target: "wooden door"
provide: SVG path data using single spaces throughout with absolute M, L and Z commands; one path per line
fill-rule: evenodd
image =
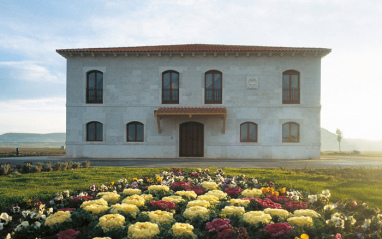
M 203 124 L 195 122 L 185 122 L 187 123 L 180 124 L 179 139 L 179 156 L 182 157 L 203 157 L 204 155 L 204 128 Z

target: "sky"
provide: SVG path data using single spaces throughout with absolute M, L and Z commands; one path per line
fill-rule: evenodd
M 19 0 L 0 0 L 0 134 L 12 132 L 21 133 L 42 133 L 65 132 L 66 59 L 56 53 L 56 49 L 88 48 L 93 47 L 113 47 L 180 44 L 213 44 L 331 48 L 332 52 L 321 60 L 321 126 L 334 133 L 338 127 L 343 132 L 344 138 L 358 138 L 374 140 L 382 140 L 382 0 L 234 0 L 115 0 L 111 1 L 89 0 L 44 0 L 29 1 Z

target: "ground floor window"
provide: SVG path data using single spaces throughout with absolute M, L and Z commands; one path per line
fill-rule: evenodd
M 299 124 L 298 124 L 294 122 L 289 122 L 282 125 L 282 142 L 299 142 Z
M 257 142 L 257 124 L 252 122 L 245 122 L 240 125 L 240 142 Z
M 131 122 L 127 124 L 127 141 L 130 142 L 143 142 L 144 140 L 143 134 L 144 130 L 144 126 L 142 123 L 138 122 Z
M 87 141 L 103 141 L 103 124 L 99 122 L 88 122 L 86 128 L 86 137 Z

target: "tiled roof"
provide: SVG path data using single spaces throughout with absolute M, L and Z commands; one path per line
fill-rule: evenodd
M 224 107 L 160 107 L 159 109 L 155 111 L 156 114 L 160 114 L 167 113 L 171 114 L 172 113 L 179 114 L 183 114 L 208 113 L 222 113 L 222 114 L 226 113 L 226 108 Z
M 92 48 L 70 49 L 58 49 L 57 52 L 60 53 L 128 53 L 132 52 L 137 53 L 141 52 L 148 53 L 175 52 L 321 52 L 325 55 L 331 52 L 331 49 L 325 48 L 316 48 L 294 47 L 282 47 L 260 46 L 233 45 L 204 44 L 183 44 L 181 45 L 169 45 L 147 46 L 122 47 L 102 48 Z

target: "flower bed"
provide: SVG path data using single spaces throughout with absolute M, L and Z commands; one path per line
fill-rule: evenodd
M 108 238 L 116 239 L 155 238 L 205 238 L 209 239 L 284 238 L 298 239 L 317 238 L 335 239 L 346 238 L 382 238 L 382 215 L 378 209 L 350 200 L 342 202 L 330 202 L 330 191 L 326 190 L 319 194 L 312 194 L 287 189 L 271 181 L 261 182 L 254 178 L 247 178 L 243 175 L 237 176 L 226 176 L 221 169 L 211 173 L 208 169 L 186 172 L 176 168 L 171 171 L 141 178 L 121 179 L 115 184 L 97 186 L 92 184 L 86 192 L 70 192 L 66 191 L 59 193 L 49 202 L 31 202 L 22 208 L 16 204 L 0 214 L 0 238 L 26 239 L 31 238 L 57 239 Z

